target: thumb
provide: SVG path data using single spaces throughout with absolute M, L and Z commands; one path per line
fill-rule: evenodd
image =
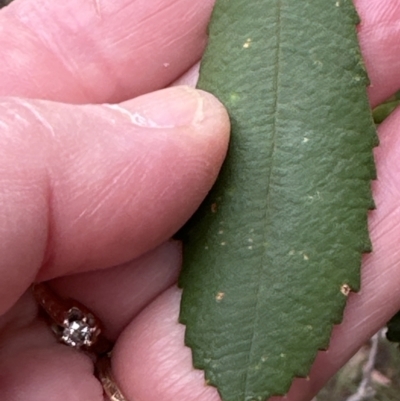
M 0 240 L 0 294 L 0 313 L 8 309 L 35 279 L 43 280 L 70 273 L 108 267 L 128 261 L 166 240 L 191 216 L 209 190 L 215 180 L 227 149 L 229 126 L 228 116 L 220 103 L 209 94 L 184 87 L 175 87 L 143 96 L 119 105 L 92 105 L 78 106 L 49 102 L 8 98 L 0 101 Z

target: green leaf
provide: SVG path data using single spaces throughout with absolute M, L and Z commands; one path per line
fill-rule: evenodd
M 373 207 L 369 181 L 375 177 L 372 149 L 377 141 L 365 88 L 368 83 L 356 37 L 357 14 L 350 0 L 217 0 L 210 28 L 210 42 L 202 63 L 199 87 L 217 95 L 229 110 L 232 124 L 232 139 L 228 157 L 215 186 L 195 216 L 184 229 L 184 266 L 180 280 L 183 293 L 180 319 L 186 326 L 186 344 L 192 348 L 195 367 L 205 370 L 207 382 L 217 387 L 225 401 L 265 400 L 270 396 L 286 393 L 294 376 L 306 377 L 318 349 L 328 348 L 332 325 L 340 323 L 348 292 L 358 290 L 361 253 L 371 250 L 367 227 L 367 210 Z
M 400 93 L 398 92 L 393 96 L 385 102 L 377 106 L 373 111 L 373 116 L 375 124 L 381 124 L 400 104 Z

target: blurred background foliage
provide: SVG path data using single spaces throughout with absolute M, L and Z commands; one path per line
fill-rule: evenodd
M 314 401 L 396 401 L 400 400 L 400 353 L 398 345 L 389 342 L 385 337 L 385 330 L 382 330 L 378 336 L 377 351 L 371 359 L 371 351 L 373 351 L 370 343 L 364 345 L 353 357 L 326 385 L 319 393 Z M 360 390 L 361 384 L 366 375 L 365 368 L 368 363 L 368 358 L 372 362 L 366 390 L 362 396 Z

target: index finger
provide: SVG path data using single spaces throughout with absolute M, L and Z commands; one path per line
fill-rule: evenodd
M 0 67 L 0 96 L 30 97 L 74 103 L 116 103 L 167 86 L 190 67 L 201 57 L 206 41 L 206 26 L 215 0 L 196 1 L 192 0 L 73 0 L 66 2 L 57 2 L 50 0 L 17 0 L 0 12 L 0 46 L 2 53 Z

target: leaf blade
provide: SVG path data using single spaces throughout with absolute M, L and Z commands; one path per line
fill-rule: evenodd
M 187 325 L 186 342 L 193 350 L 195 366 L 205 370 L 208 381 L 218 387 L 223 399 L 231 401 L 263 399 L 286 392 L 293 377 L 306 375 L 318 349 L 327 347 L 332 325 L 340 322 L 348 288 L 359 289 L 360 254 L 370 249 L 365 211 L 372 206 L 369 182 L 375 175 L 371 149 L 377 142 L 365 92 L 366 78 L 356 40 L 355 27 L 357 16 L 351 2 L 262 0 L 246 3 L 239 0 L 220 0 L 216 6 L 210 28 L 210 43 L 203 61 L 199 87 L 215 93 L 228 108 L 232 122 L 232 141 L 228 157 L 215 187 L 185 231 L 184 267 L 180 280 L 183 289 L 181 321 Z M 322 301 L 323 308 L 315 308 Z

